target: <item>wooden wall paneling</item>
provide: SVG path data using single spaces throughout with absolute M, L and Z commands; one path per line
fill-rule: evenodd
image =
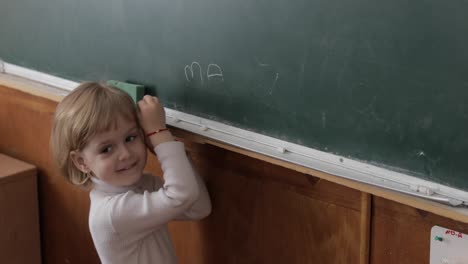
M 370 194 L 362 192 L 361 195 L 361 208 L 360 231 L 360 254 L 359 260 L 360 258 L 359 264 L 369 264 L 369 247 L 370 241 L 371 211 L 371 207 L 372 197 Z
M 456 230 L 464 233 L 468 233 L 468 224 L 452 220 L 448 218 L 414 208 L 382 198 L 373 197 L 372 216 L 371 263 L 386 264 L 390 264 L 397 263 L 402 264 L 425 263 L 429 263 L 430 245 L 430 233 L 432 226 L 437 225 L 447 228 Z
M 360 192 L 306 175 L 209 145 L 187 145 L 196 166 L 205 178 L 213 203 L 212 215 L 200 223 L 171 223 L 171 229 L 181 263 L 357 263 L 359 256 Z
M 42 258 L 44 263 L 99 263 L 88 229 L 88 223 L 89 197 L 88 193 L 68 184 L 55 169 L 50 157 L 49 142 L 53 114 L 57 103 L 53 101 L 3 86 L 0 86 L 0 152 L 32 164 L 38 167 L 38 189 L 39 196 Z

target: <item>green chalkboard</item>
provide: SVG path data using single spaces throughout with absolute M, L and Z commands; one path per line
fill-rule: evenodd
M 79 0 L 3 0 L 0 4 L 0 56 L 4 61 L 76 81 L 117 79 L 148 85 L 168 107 L 328 152 L 404 171 L 408 174 L 468 191 L 468 135 L 468 0 L 406 0 L 235 0 Z

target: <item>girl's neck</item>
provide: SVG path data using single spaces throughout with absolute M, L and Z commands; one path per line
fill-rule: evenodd
M 128 186 L 117 186 L 110 184 L 95 177 L 91 177 L 91 181 L 92 181 L 94 185 L 93 188 L 99 191 L 101 191 L 109 193 L 122 193 L 126 192 L 135 188 L 135 187 L 138 183 L 133 184 Z

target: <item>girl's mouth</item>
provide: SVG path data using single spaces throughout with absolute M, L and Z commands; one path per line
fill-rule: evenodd
M 135 162 L 122 168 L 117 170 L 117 172 L 120 172 L 128 170 L 132 168 L 136 165 L 137 162 Z

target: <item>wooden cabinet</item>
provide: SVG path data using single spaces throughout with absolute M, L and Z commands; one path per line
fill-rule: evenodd
M 41 263 L 39 230 L 38 200 L 37 187 L 37 175 L 35 166 L 26 163 L 0 153 L 0 263 L 19 264 L 27 263 L 32 264 Z

